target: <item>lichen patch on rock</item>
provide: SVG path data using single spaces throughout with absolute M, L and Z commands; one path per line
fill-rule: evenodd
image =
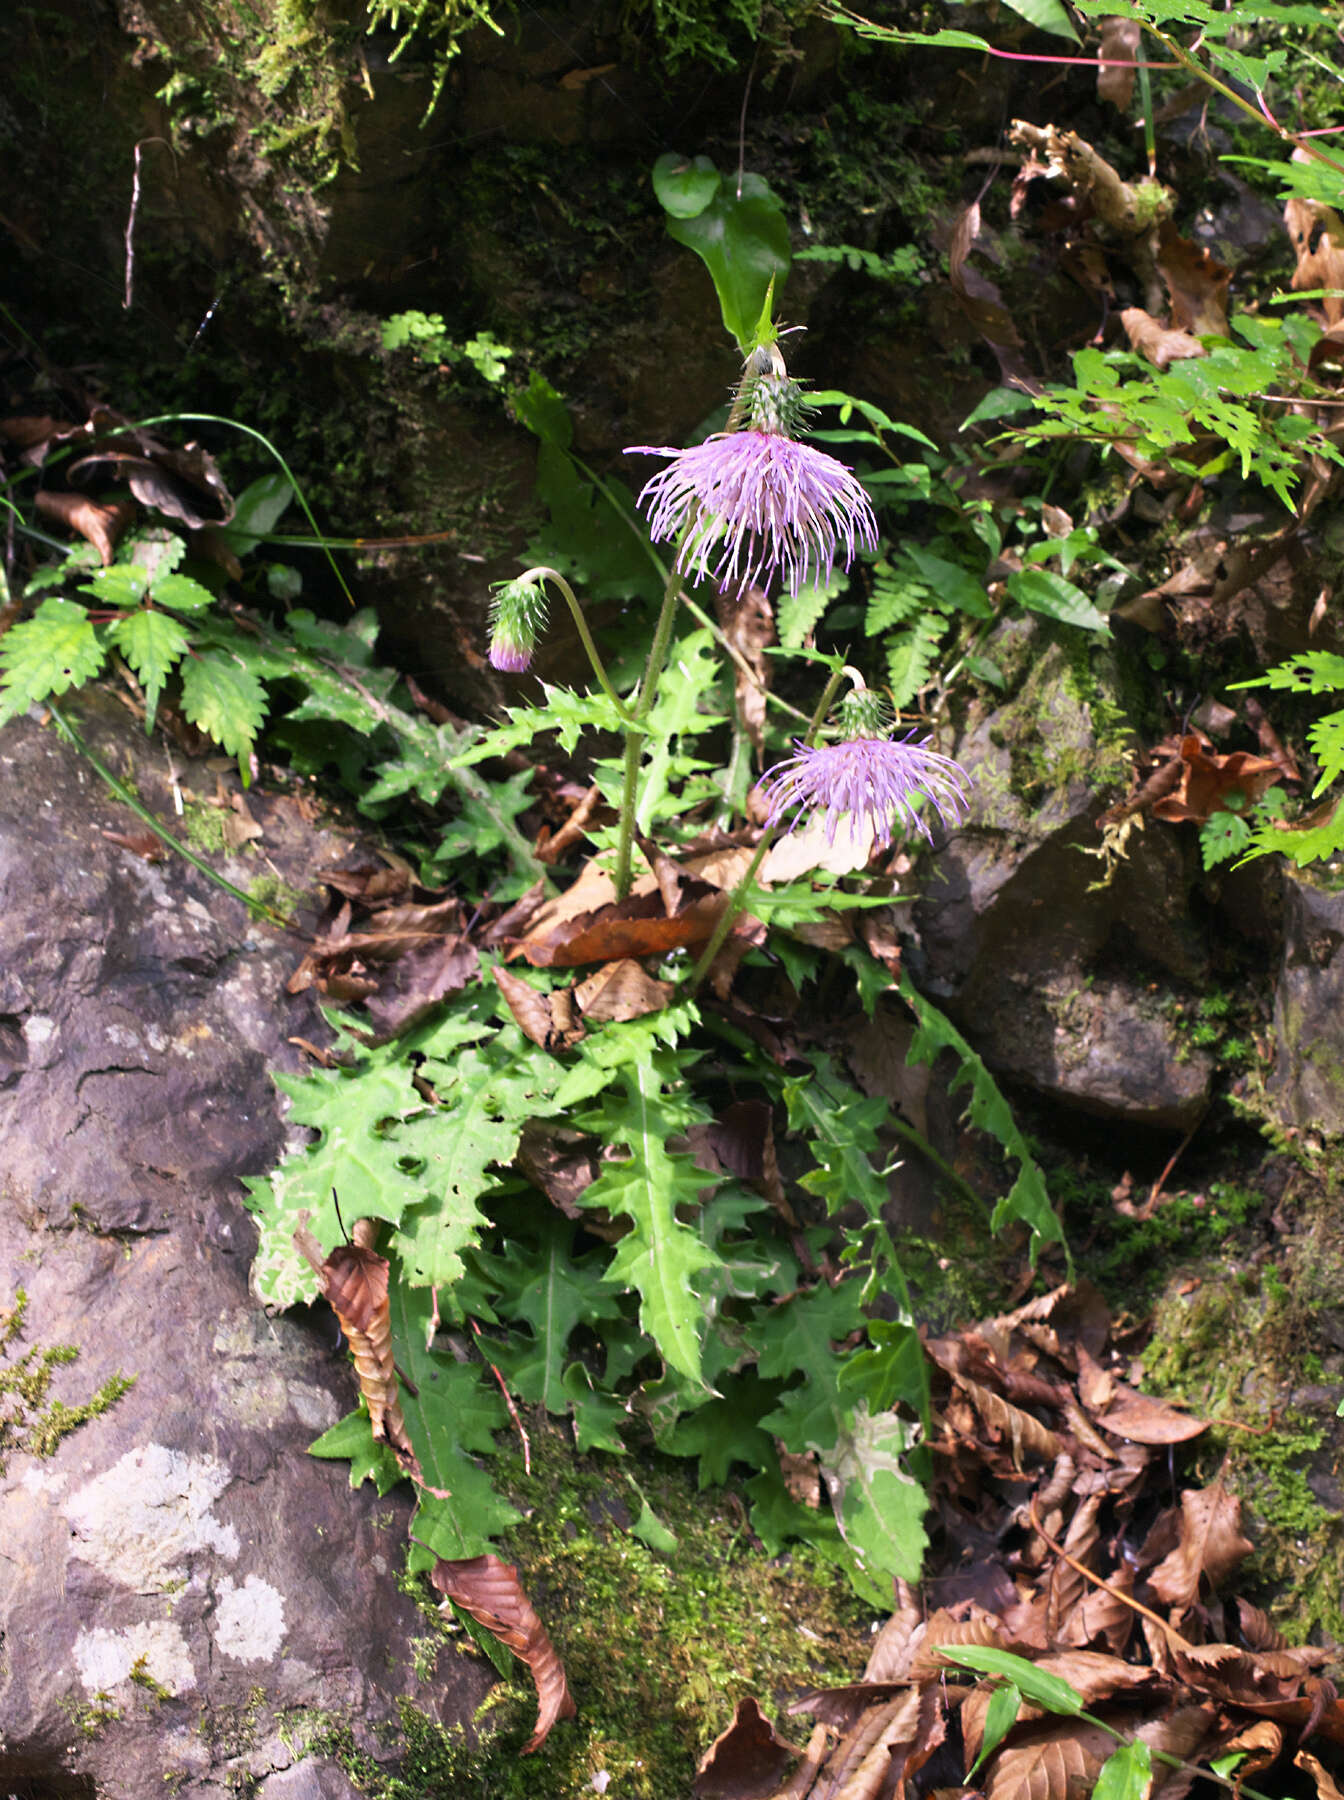
M 194 1689 L 198 1680 L 182 1629 L 168 1621 L 148 1621 L 115 1631 L 100 1627 L 79 1633 L 72 1652 L 83 1688 L 90 1694 L 110 1692 L 134 1675 L 174 1695 Z
M 186 1560 L 206 1550 L 232 1561 L 240 1550 L 236 1530 L 216 1519 L 210 1509 L 232 1480 L 229 1469 L 212 1456 L 194 1457 L 152 1442 L 127 1452 L 116 1464 L 67 1498 L 60 1509 L 72 1524 L 75 1541 L 71 1552 L 139 1593 L 156 1593 L 187 1579 Z
M 219 1585 L 214 1624 L 214 1640 L 222 1653 L 245 1662 L 268 1661 L 277 1653 L 285 1635 L 283 1596 L 268 1582 L 254 1574 L 249 1574 L 241 1587 L 236 1587 L 231 1577 L 224 1576 Z

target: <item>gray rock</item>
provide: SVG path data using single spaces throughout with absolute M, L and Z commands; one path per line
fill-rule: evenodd
M 1207 1105 L 1214 1066 L 1206 1053 L 1190 1052 L 1161 1007 L 1173 984 L 1197 979 L 1207 967 L 1207 949 L 1189 918 L 1188 895 L 1198 876 L 1189 844 L 1160 823 L 1134 834 L 1106 878 L 1096 820 L 1125 767 L 1123 733 L 1112 724 L 1108 743 L 1100 741 L 1093 715 L 1099 703 L 1115 718 L 1118 682 L 1101 655 L 1092 656 L 1093 699 L 1079 698 L 1079 673 L 1035 620 L 1000 626 L 989 651 L 1019 683 L 1010 701 L 973 710 L 955 752 L 972 778 L 973 810 L 968 824 L 932 857 L 928 880 L 912 911 L 919 938 L 911 969 L 922 990 L 947 1011 L 994 1070 L 1082 1111 L 1146 1126 L 1187 1129 Z
M 258 1791 L 258 1800 L 359 1800 L 359 1791 L 340 1768 L 329 1760 L 309 1757 L 287 1770 L 272 1775 L 265 1780 Z
M 1278 1115 L 1287 1125 L 1331 1133 L 1344 1132 L 1344 954 L 1344 890 L 1325 885 L 1329 878 L 1318 871 L 1285 869 L 1283 877 L 1284 905 L 1283 955 L 1276 991 L 1273 1026 L 1276 1056 L 1266 1089 Z
M 153 866 L 102 834 L 140 828 L 56 732 L 23 720 L 0 733 L 0 1259 L 0 1310 L 24 1287 L 28 1314 L 8 1361 L 35 1347 L 76 1346 L 78 1359 L 56 1370 L 50 1397 L 77 1406 L 116 1374 L 134 1378 L 131 1390 L 40 1458 L 12 1451 L 0 1478 L 0 1780 L 65 1792 L 77 1774 L 113 1800 L 168 1791 L 205 1796 L 286 1765 L 277 1715 L 313 1708 L 348 1723 L 369 1747 L 404 1694 L 431 1715 L 467 1720 L 488 1688 L 487 1673 L 463 1660 L 425 1691 L 412 1671 L 411 1641 L 425 1626 L 395 1582 L 406 1538 L 408 1499 L 350 1490 L 345 1465 L 309 1458 L 307 1444 L 351 1407 L 356 1390 L 330 1318 L 268 1320 L 248 1298 L 247 1269 L 256 1234 L 240 1204 L 239 1175 L 266 1171 L 286 1136 L 268 1069 L 297 1065 L 289 1036 L 323 1036 L 310 998 L 286 999 L 283 984 L 300 951 L 178 858 Z M 268 856 L 296 887 L 350 854 L 348 838 L 313 829 L 285 796 L 253 796 Z M 84 726 L 102 755 L 168 814 L 168 768 L 161 749 L 95 699 Z M 233 859 L 226 871 L 243 884 L 264 865 Z M 212 793 L 216 777 L 201 767 L 195 785 Z

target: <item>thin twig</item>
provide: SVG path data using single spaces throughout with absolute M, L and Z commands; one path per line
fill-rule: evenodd
M 522 1444 L 525 1474 L 530 1475 L 530 1441 L 516 1409 L 513 1399 L 498 1367 L 486 1357 L 486 1361 L 498 1384 L 503 1395 L 508 1412 L 518 1432 Z M 471 1323 L 473 1331 L 479 1341 L 483 1336 L 479 1323 L 473 1319 Z
M 1036 1498 L 1034 1494 L 1029 1502 L 1029 1519 L 1033 1529 L 1054 1553 L 1078 1574 L 1113 1598 L 1156 1624 L 1167 1636 L 1170 1643 L 1181 1650 L 1191 1652 L 1196 1648 L 1158 1614 L 1130 1596 L 1118 1590 L 1074 1558 L 1046 1531 L 1039 1519 L 1036 1509 Z
M 134 235 L 141 195 L 141 152 L 144 145 L 158 143 L 172 149 L 162 137 L 149 137 L 136 142 L 133 153 L 133 181 L 131 202 L 124 234 L 125 256 L 125 275 L 123 309 L 129 311 L 133 303 L 134 265 Z

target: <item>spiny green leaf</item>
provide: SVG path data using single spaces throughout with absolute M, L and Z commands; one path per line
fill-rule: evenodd
M 179 620 L 159 611 L 141 608 L 115 621 L 109 629 L 109 638 L 121 651 L 140 682 L 145 694 L 146 732 L 152 731 L 158 700 L 169 672 L 190 645 L 189 635 Z
M 0 723 L 17 716 L 34 704 L 83 684 L 99 672 L 106 655 L 83 605 L 55 597 L 44 600 L 32 617 L 13 626 L 0 640 L 1 683 L 6 691 L 0 698 Z
M 525 1041 L 512 1023 L 481 1044 L 459 1049 L 449 1063 L 428 1054 L 420 1072 L 434 1087 L 440 1103 L 410 1122 L 397 1136 L 402 1156 L 416 1159 L 418 1181 L 430 1197 L 405 1212 L 394 1241 L 411 1283 L 449 1287 L 462 1272 L 462 1249 L 475 1242 L 486 1221 L 475 1203 L 497 1181 L 491 1167 L 507 1165 L 515 1155 L 522 1129 L 530 1118 L 545 1111 L 563 1072 L 555 1059 Z
M 760 1421 L 763 1429 L 776 1435 L 791 1452 L 832 1450 L 853 1412 L 840 1395 L 838 1384 L 840 1360 L 834 1347 L 862 1323 L 859 1281 L 850 1279 L 831 1286 L 823 1283 L 754 1319 L 749 1332 L 758 1349 L 758 1374 L 763 1378 L 779 1378 L 795 1382 L 781 1393 L 775 1410 Z
M 309 1445 L 309 1454 L 322 1459 L 350 1459 L 350 1486 L 358 1488 L 366 1478 L 372 1480 L 381 1497 L 406 1478 L 388 1444 L 373 1439 L 371 1422 L 363 1399 L 357 1408 Z
M 209 646 L 184 659 L 181 670 L 183 711 L 187 718 L 223 747 L 226 752 L 238 758 L 246 780 L 248 759 L 267 710 L 266 693 L 259 679 L 237 655 Z
M 775 1466 L 774 1441 L 760 1423 L 776 1404 L 783 1382 L 763 1380 L 757 1370 L 750 1367 L 718 1380 L 719 1395 L 678 1418 L 670 1429 L 657 1436 L 659 1448 L 678 1456 L 697 1456 L 699 1488 L 725 1483 L 735 1462 L 761 1469 Z
M 675 1065 L 661 1055 L 650 1054 L 620 1069 L 619 1089 L 607 1091 L 601 1111 L 585 1117 L 584 1128 L 596 1130 L 605 1144 L 625 1147 L 625 1159 L 607 1163 L 580 1199 L 584 1207 L 605 1207 L 615 1216 L 629 1216 L 633 1228 L 618 1242 L 607 1279 L 640 1292 L 640 1322 L 672 1369 L 693 1383 L 702 1382 L 699 1333 L 702 1315 L 693 1287 L 694 1276 L 718 1260 L 696 1231 L 677 1220 L 678 1205 L 697 1206 L 701 1191 L 719 1179 L 696 1166 L 690 1154 L 669 1152 L 666 1143 L 698 1113 L 676 1089 L 680 1082 Z
M 570 1336 L 580 1323 L 592 1326 L 620 1314 L 619 1298 L 605 1277 L 605 1250 L 595 1250 L 576 1260 L 572 1255 L 576 1227 L 569 1221 L 548 1213 L 523 1236 L 511 1229 L 506 1256 L 477 1253 L 473 1260 L 497 1297 L 498 1316 L 505 1321 L 522 1321 L 530 1327 L 530 1335 L 517 1334 L 491 1348 L 491 1357 L 504 1373 L 513 1392 L 530 1404 L 543 1404 L 551 1414 L 566 1413 L 570 1399 L 564 1367 Z
M 949 1091 L 970 1085 L 971 1093 L 968 1112 L 973 1125 L 990 1133 L 1019 1164 L 1019 1173 L 1008 1195 L 997 1203 L 991 1224 L 997 1232 L 1007 1220 L 1016 1219 L 1030 1226 L 1033 1261 L 1042 1242 L 1057 1242 L 1066 1247 L 1061 1224 L 1051 1205 L 1043 1175 L 1013 1117 L 1012 1110 L 984 1064 L 952 1024 L 935 1006 L 918 993 L 907 976 L 903 976 L 899 992 L 915 1013 L 919 1026 L 906 1057 L 909 1064 L 931 1064 L 942 1049 L 952 1049 L 961 1063 Z

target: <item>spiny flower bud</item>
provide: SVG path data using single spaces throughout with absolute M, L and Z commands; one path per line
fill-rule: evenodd
M 890 723 L 891 710 L 884 696 L 879 692 L 863 687 L 856 686 L 843 695 L 836 708 L 836 735 L 843 739 L 878 738 L 884 736 Z
M 544 588 L 541 582 L 515 578 L 495 585 L 490 614 L 492 634 L 488 655 L 491 666 L 503 672 L 519 674 L 529 667 L 537 638 L 544 629 L 547 621 L 547 603 Z

